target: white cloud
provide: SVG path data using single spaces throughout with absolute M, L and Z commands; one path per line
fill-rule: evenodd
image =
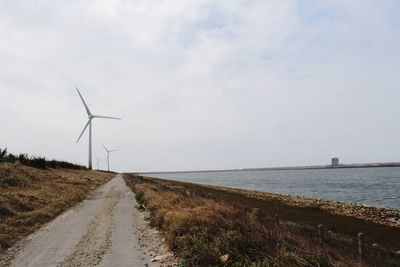
M 93 111 L 100 114 L 123 116 L 123 122 L 94 121 L 95 154 L 102 154 L 100 141 L 122 149 L 113 156 L 113 165 L 120 170 L 153 170 L 231 168 L 254 166 L 317 164 L 327 162 L 332 155 L 338 155 L 348 161 L 396 161 L 399 147 L 396 142 L 400 129 L 395 123 L 399 109 L 396 101 L 399 97 L 399 35 L 398 3 L 394 1 L 255 1 L 190 1 L 184 0 L 114 1 L 28 1 L 21 0 L 0 2 L 0 92 L 4 100 L 0 108 L 4 128 L 0 133 L 0 145 L 7 145 L 11 151 L 32 153 L 86 163 L 86 137 L 76 146 L 74 142 L 85 122 L 84 110 L 74 90 L 75 85 L 79 86 Z

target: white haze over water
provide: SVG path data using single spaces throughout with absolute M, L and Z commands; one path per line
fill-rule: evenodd
M 87 135 L 75 146 L 75 141 L 87 120 L 86 114 L 74 87 L 78 86 L 94 114 L 123 117 L 122 121 L 93 121 L 94 154 L 105 158 L 100 143 L 122 149 L 111 156 L 111 168 L 120 171 L 188 170 L 326 164 L 332 156 L 337 156 L 347 163 L 400 161 L 400 103 L 400 2 L 396 0 L 274 1 L 269 0 L 229 1 L 150 0 L 142 1 L 108 0 L 60 1 L 5 0 L 0 2 L 0 145 L 16 153 L 22 152 L 87 164 Z

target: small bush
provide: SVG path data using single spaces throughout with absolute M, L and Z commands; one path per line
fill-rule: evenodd
M 135 207 L 140 211 L 144 211 L 145 209 L 144 205 L 143 204 L 139 204 Z
M 144 192 L 142 191 L 140 191 L 136 193 L 135 198 L 138 203 L 138 204 L 143 206 L 146 205 L 146 201 L 144 197 Z
M 3 149 L 4 150 L 0 149 L 0 163 L 3 162 L 3 161 L 7 154 L 7 148 Z

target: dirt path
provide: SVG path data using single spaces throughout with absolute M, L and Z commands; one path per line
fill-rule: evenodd
M 123 180 L 120 174 L 98 190 L 89 198 L 74 208 L 68 211 L 27 239 L 9 250 L 6 258 L 0 266 L 53 266 L 57 267 L 78 266 L 173 266 L 174 259 L 167 251 L 156 231 L 148 226 L 143 213 L 136 210 L 134 196 Z

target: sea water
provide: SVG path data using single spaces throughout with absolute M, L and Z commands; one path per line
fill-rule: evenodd
M 379 167 L 375 168 L 350 168 L 328 169 L 288 170 L 238 171 L 210 172 L 161 173 L 143 174 L 146 176 L 213 185 L 285 194 L 337 201 L 354 203 L 371 206 L 400 209 L 400 167 Z

